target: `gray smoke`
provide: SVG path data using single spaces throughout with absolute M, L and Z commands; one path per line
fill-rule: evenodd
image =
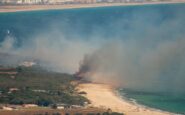
M 119 42 L 112 42 L 103 46 L 103 47 L 99 49 L 93 53 L 85 56 L 84 60 L 82 62 L 81 66 L 80 71 L 86 79 L 94 82 L 107 83 L 118 86 L 122 86 L 126 88 L 149 91 L 165 91 L 180 92 L 184 92 L 185 70 L 184 72 L 185 66 L 185 39 L 179 39 L 177 40 L 169 41 L 165 41 L 156 45 L 155 47 L 151 48 L 144 48 L 143 44 L 139 44 L 135 41 Z
M 185 54 L 185 38 L 184 21 L 185 17 L 181 11 L 173 13 L 173 19 L 164 20 L 159 24 L 155 23 L 160 19 L 157 19 L 165 14 L 161 14 L 158 12 L 153 13 L 145 11 L 140 13 L 134 15 L 132 20 L 130 21 L 122 19 L 122 20 L 117 22 L 116 27 L 121 28 L 124 24 L 128 24 L 127 21 L 129 22 L 129 28 L 132 31 L 124 30 L 127 32 L 125 33 L 123 29 L 122 31 L 116 29 L 115 31 L 123 32 L 125 34 L 130 33 L 125 38 L 119 37 L 119 39 L 116 37 L 106 43 L 100 48 L 95 51 L 84 56 L 84 59 L 80 63 L 81 66 L 79 70 L 78 75 L 82 76 L 86 79 L 90 81 L 102 83 L 106 83 L 111 84 L 115 86 L 120 86 L 131 89 L 135 90 L 155 92 L 164 92 L 181 93 L 185 93 Z M 111 24 L 114 30 L 115 23 Z
M 6 57 L 7 58 L 0 56 L 4 59 L 3 63 L 9 65 L 18 64 L 24 61 L 37 61 L 42 66 L 53 71 L 61 72 L 74 73 L 79 67 L 79 62 L 87 52 L 91 52 L 94 48 L 89 44 L 94 42 L 93 41 L 89 42 L 88 40 L 88 42 L 78 39 L 69 40 L 62 36 L 62 34 L 63 33 L 54 31 L 56 29 L 51 29 L 53 30 L 47 33 L 42 33 L 35 36 L 30 40 L 24 43 L 21 47 L 15 48 L 16 40 L 15 38 L 7 35 L 7 36 L 1 44 L 0 52 L 3 56 L 4 55 L 6 54 L 11 55 Z
M 97 23 L 93 25 L 97 20 L 90 20 L 89 15 L 85 14 L 81 18 L 74 20 L 77 22 L 72 25 L 68 24 L 71 20 L 64 23 L 62 27 L 55 26 L 62 22 L 54 20 L 53 24 L 50 29 L 43 30 L 42 32 L 35 35 L 29 40 L 24 42 L 20 47 L 15 48 L 14 46 L 17 42 L 14 37 L 7 36 L 0 45 L 0 52 L 19 56 L 16 61 L 17 62 L 28 59 L 37 60 L 45 67 L 55 71 L 73 73 L 77 72 L 79 76 L 82 76 L 86 79 L 93 82 L 108 83 L 117 86 L 121 86 L 132 89 L 150 91 L 168 91 L 176 93 L 185 93 L 185 51 L 185 27 L 184 29 L 185 21 L 184 8 L 180 7 L 173 11 L 173 9 L 168 11 L 155 9 L 146 10 L 130 11 L 130 15 L 123 16 L 117 17 L 113 17 L 106 14 L 96 14 L 103 17 L 97 17 L 105 20 L 101 24 Z M 73 27 L 80 30 L 76 32 L 72 31 L 68 32 L 72 38 L 67 37 L 64 30 L 74 30 Z M 82 35 L 86 32 L 82 27 L 87 26 L 89 30 L 89 36 Z M 15 58 L 7 59 L 5 60 L 9 63 L 15 62 Z M 92 17 L 95 16 L 92 9 Z M 167 15 L 170 11 L 171 15 Z M 115 11 L 115 14 L 120 12 Z

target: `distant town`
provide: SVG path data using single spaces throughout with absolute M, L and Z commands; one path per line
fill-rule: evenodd
M 101 3 L 135 3 L 150 2 L 159 2 L 174 1 L 172 0 L 1 0 L 0 3 L 0 5 L 45 5 L 43 4 L 49 5 L 53 5 L 68 4 L 86 4 Z

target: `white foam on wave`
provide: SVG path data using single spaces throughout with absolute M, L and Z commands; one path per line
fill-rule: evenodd
M 138 107 L 138 108 L 142 108 L 147 110 L 148 109 L 149 110 L 161 112 L 166 113 L 170 115 L 182 115 L 184 114 L 174 113 L 170 112 L 155 108 L 150 107 L 139 103 L 138 102 L 136 99 L 127 97 L 126 95 L 128 94 L 122 91 L 124 90 L 121 88 L 120 88 L 116 90 L 115 93 L 118 97 L 125 101 Z

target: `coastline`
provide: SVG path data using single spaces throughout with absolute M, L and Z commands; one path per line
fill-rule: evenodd
M 52 5 L 10 5 L 0 6 L 0 13 L 14 12 L 29 11 L 36 11 L 49 10 L 53 10 L 70 9 L 85 8 L 102 7 L 119 6 L 130 6 L 143 5 L 147 5 L 164 4 L 170 4 L 185 3 L 185 0 L 176 0 L 178 1 L 173 1 L 157 2 L 151 2 L 135 3 L 103 3 L 87 4 L 74 4 Z
M 165 111 L 158 109 L 146 106 L 146 105 L 141 104 L 137 103 L 137 100 L 131 98 L 131 99 L 126 98 L 128 97 L 124 97 L 124 95 L 120 95 L 118 91 L 116 91 L 118 90 L 114 91 L 115 95 L 119 97 L 117 98 L 121 98 L 121 100 L 125 101 L 133 105 L 143 108 L 148 109 L 154 111 L 160 112 L 164 113 L 168 115 L 176 115 L 176 113 L 172 113 L 172 112 Z
M 91 101 L 91 106 L 103 108 L 110 108 L 114 111 L 123 113 L 127 115 L 172 115 L 172 113 L 167 112 L 156 109 L 150 108 L 145 106 L 130 102 L 129 100 L 122 98 L 115 92 L 114 88 L 108 85 L 104 84 L 87 83 L 83 83 L 78 86 L 78 88 L 80 91 L 84 91 L 88 94 L 85 95 L 83 95 Z

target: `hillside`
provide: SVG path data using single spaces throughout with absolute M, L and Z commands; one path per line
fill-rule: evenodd
M 60 103 L 67 104 L 71 105 L 72 104 L 81 105 L 85 104 L 83 103 L 89 101 L 85 98 L 79 95 L 75 89 L 75 85 L 71 83 L 76 79 L 73 75 L 58 73 L 45 70 L 38 66 L 34 66 L 32 67 L 18 67 L 14 69 L 1 68 L 0 71 L 0 103 L 7 104 L 36 104 L 42 106 L 48 106 L 52 104 L 56 104 Z M 2 73 L 7 71 L 11 72 L 17 72 L 16 74 L 12 74 Z

